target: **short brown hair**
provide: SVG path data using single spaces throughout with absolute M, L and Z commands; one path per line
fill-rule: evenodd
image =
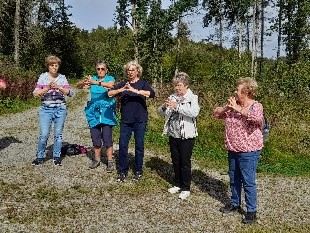
M 48 55 L 50 56 L 47 56 L 45 60 L 45 64 L 47 68 L 51 65 L 56 63 L 57 64 L 60 66 L 61 62 L 60 58 L 57 58 L 59 57 L 52 55 Z

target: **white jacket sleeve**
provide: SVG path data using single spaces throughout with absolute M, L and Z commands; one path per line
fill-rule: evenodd
M 189 102 L 183 102 L 179 103 L 177 110 L 179 113 L 189 117 L 196 118 L 198 116 L 200 109 L 198 101 L 198 97 L 197 95 L 193 95 L 193 96 Z

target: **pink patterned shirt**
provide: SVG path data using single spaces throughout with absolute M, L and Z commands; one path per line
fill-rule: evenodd
M 250 152 L 260 150 L 263 148 L 263 139 L 262 130 L 263 108 L 262 104 L 258 102 L 254 102 L 251 106 L 248 107 L 248 114 L 247 118 L 243 116 L 238 112 L 234 111 L 228 111 L 220 117 L 225 120 L 225 145 L 226 149 L 236 152 Z

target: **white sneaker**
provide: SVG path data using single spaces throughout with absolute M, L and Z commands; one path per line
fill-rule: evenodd
M 181 189 L 178 187 L 174 186 L 174 187 L 168 189 L 168 192 L 172 194 L 178 193 Z
M 186 199 L 190 196 L 190 191 L 182 191 L 179 196 L 179 199 L 185 200 Z

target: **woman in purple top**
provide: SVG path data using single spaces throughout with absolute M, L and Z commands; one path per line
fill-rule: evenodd
M 155 98 L 155 93 L 151 86 L 145 81 L 141 79 L 142 75 L 142 67 L 135 61 L 131 61 L 124 65 L 124 74 L 128 79 L 120 82 L 108 92 L 109 97 L 119 95 L 121 103 L 121 119 L 119 145 L 119 174 L 117 180 L 123 182 L 128 174 L 129 167 L 128 162 L 128 146 L 132 133 L 134 133 L 135 143 L 135 169 L 134 180 L 139 181 L 142 176 L 142 169 L 144 154 L 144 139 L 148 117 L 146 102 L 146 98 Z
M 53 163 L 57 166 L 61 166 L 61 156 L 62 138 L 62 134 L 67 113 L 65 95 L 72 96 L 72 91 L 65 76 L 58 73 L 61 61 L 58 57 L 50 55 L 45 59 L 45 63 L 48 70 L 48 72 L 42 73 L 39 78 L 36 85 L 33 95 L 36 97 L 41 97 L 41 103 L 42 103 L 39 114 L 40 132 L 38 143 L 37 157 L 32 163 L 32 165 L 39 165 L 43 163 L 44 156 L 47 142 L 49 135 L 52 122 L 54 123 L 54 134 L 53 157 Z

